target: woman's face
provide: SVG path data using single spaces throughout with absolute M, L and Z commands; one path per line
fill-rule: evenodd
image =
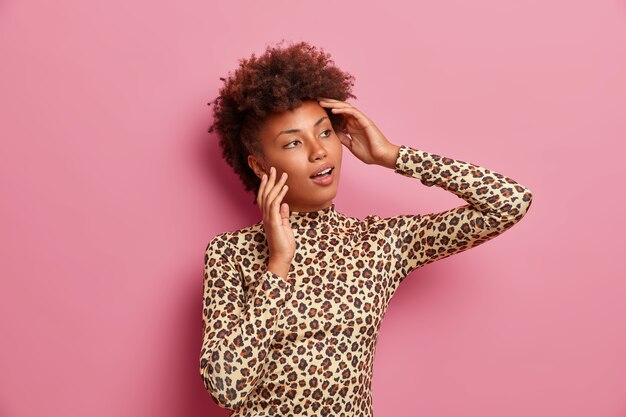
M 280 179 L 280 175 L 285 171 L 288 176 L 286 183 L 288 190 L 282 201 L 288 204 L 290 211 L 312 211 L 330 206 L 337 192 L 340 175 L 342 156 L 342 144 L 334 131 L 325 109 L 317 101 L 306 100 L 298 107 L 288 111 L 270 114 L 264 122 L 260 135 L 264 157 L 260 160 L 250 154 L 247 162 L 260 179 L 265 172 L 269 177 L 271 165 L 276 169 L 276 183 Z M 329 176 L 315 178 L 311 177 L 327 164 L 333 168 Z

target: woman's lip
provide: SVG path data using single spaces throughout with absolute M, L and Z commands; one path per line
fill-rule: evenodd
M 327 167 L 319 171 L 318 172 L 318 173 L 328 169 L 330 169 L 330 173 L 332 173 L 334 170 L 334 166 L 327 166 Z M 315 177 L 315 173 L 314 175 L 310 176 L 310 178 L 314 178 Z
M 331 170 L 330 174 L 320 177 L 313 177 L 311 178 L 316 184 L 321 185 L 327 185 L 331 184 L 334 180 L 334 177 L 335 169 Z

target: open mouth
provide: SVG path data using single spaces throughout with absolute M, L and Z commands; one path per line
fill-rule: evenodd
M 319 173 L 319 174 L 311 176 L 310 178 L 314 179 L 325 178 L 327 177 L 333 172 L 334 168 L 327 168 Z
M 311 176 L 312 181 L 316 184 L 322 186 L 328 186 L 334 183 L 334 168 L 327 168 L 319 173 L 319 174 Z

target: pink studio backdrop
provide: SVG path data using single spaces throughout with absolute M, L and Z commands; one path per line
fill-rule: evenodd
M 261 219 L 236 176 L 220 157 L 216 137 L 206 133 L 212 117 L 207 102 L 216 96 L 222 78 L 244 58 L 280 40 L 306 40 L 329 51 L 336 63 L 356 77 L 354 105 L 374 120 L 391 142 L 479 164 L 517 180 L 533 191 L 533 204 L 525 219 L 494 241 L 415 271 L 397 291 L 382 325 L 374 371 L 373 396 L 375 416 L 482 417 L 626 417 L 626 292 L 624 256 L 624 144 L 626 128 L 626 2 L 576 0 L 397 2 L 348 1 L 295 7 L 293 2 L 159 1 L 4 1 L 0 7 L 0 138 L 2 261 L 0 300 L 0 417 L 225 416 L 204 391 L 197 368 L 201 337 L 202 270 L 205 245 L 217 233 L 249 225 Z M 344 148 L 344 168 L 336 204 L 339 211 L 355 216 L 424 213 L 464 204 L 459 198 L 378 166 L 366 166 Z

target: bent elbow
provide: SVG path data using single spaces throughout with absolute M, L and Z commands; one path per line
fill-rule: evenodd
M 529 209 L 532 203 L 532 193 L 527 187 L 520 197 L 518 207 L 518 212 L 515 217 L 517 221 L 521 220 L 521 218 L 525 216 Z
M 222 408 L 230 410 L 235 410 L 241 406 L 245 397 L 242 392 L 236 390 L 232 387 L 226 385 L 224 378 L 220 375 L 215 373 L 213 367 L 209 361 L 204 358 L 201 362 L 199 370 L 205 389 L 210 395 L 213 401 Z
M 520 221 L 527 213 L 532 203 L 532 193 L 528 188 L 521 186 L 517 186 L 514 195 L 504 204 L 500 208 L 499 216 L 501 221 L 507 224 L 516 223 Z
M 509 229 L 520 221 L 527 213 L 532 202 L 532 193 L 526 187 L 521 187 L 515 194 L 499 207 L 497 211 L 493 211 L 477 220 L 481 229 L 494 233 L 493 237 Z
M 532 201 L 532 193 L 528 188 L 524 195 L 524 199 L 527 203 L 527 207 L 529 207 Z

